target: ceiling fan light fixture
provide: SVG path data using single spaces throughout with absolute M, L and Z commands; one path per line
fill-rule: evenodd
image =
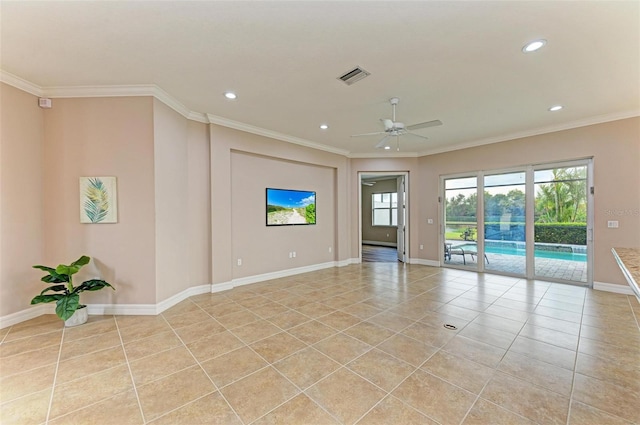
M 524 53 L 530 53 L 538 50 L 546 45 L 547 41 L 544 39 L 538 39 L 540 40 L 535 40 L 526 44 L 522 49 L 523 54 Z

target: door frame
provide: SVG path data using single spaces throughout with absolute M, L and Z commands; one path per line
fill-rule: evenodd
M 362 243 L 363 239 L 362 234 L 363 229 L 362 228 L 362 181 L 367 178 L 384 177 L 404 177 L 405 185 L 405 211 L 404 248 L 404 253 L 405 263 L 410 263 L 410 250 L 409 237 L 410 233 L 409 229 L 410 215 L 410 200 L 409 194 L 410 190 L 409 171 L 387 171 L 383 172 L 369 171 L 358 171 L 358 231 L 359 263 L 362 263 Z M 396 250 L 397 252 L 398 247 L 397 245 Z

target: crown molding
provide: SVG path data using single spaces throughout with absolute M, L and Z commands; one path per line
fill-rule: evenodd
M 380 158 L 384 159 L 393 158 L 416 158 L 420 155 L 416 152 L 400 152 L 394 151 L 396 152 L 378 153 L 350 153 L 346 155 L 348 158 L 357 159 L 375 159 Z
M 349 151 L 328 146 L 309 141 L 305 139 L 299 138 L 270 130 L 265 129 L 240 122 L 209 114 L 207 114 L 208 122 L 226 127 L 235 129 L 250 133 L 275 139 L 311 148 L 345 156 L 348 156 Z
M 2 82 L 38 97 L 43 97 L 43 92 L 42 88 L 30 82 L 12 74 L 2 70 L 0 70 L 0 82 Z
M 636 117 L 640 116 L 640 110 L 632 110 L 619 113 L 606 114 L 552 126 L 543 127 L 531 130 L 507 134 L 499 136 L 473 141 L 451 147 L 447 147 L 439 148 L 423 151 L 417 154 L 418 157 L 426 156 L 454 151 L 513 140 L 577 128 Z
M 186 118 L 190 120 L 208 124 L 215 124 L 326 152 L 342 155 L 348 158 L 415 158 L 448 152 L 550 133 L 640 116 L 640 110 L 634 110 L 617 113 L 601 115 L 558 125 L 545 127 L 472 141 L 450 147 L 440 147 L 419 152 L 357 153 L 321 144 L 304 139 L 217 116 L 193 111 L 155 84 L 143 85 L 91 86 L 41 87 L 6 71 L 0 69 L 0 81 L 38 97 L 65 98 L 92 97 L 111 97 L 144 96 L 154 97 Z

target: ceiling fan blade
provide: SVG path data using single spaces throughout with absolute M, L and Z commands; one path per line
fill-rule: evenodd
M 388 138 L 391 136 L 387 135 L 376 145 L 376 148 L 381 148 L 385 146 L 386 146 Z
M 442 125 L 442 122 L 439 120 L 431 120 L 433 121 L 429 121 L 412 125 L 405 127 L 409 130 L 414 130 L 431 127 L 438 126 Z
M 428 139 L 427 137 L 414 133 L 408 131 L 402 134 L 405 135 L 412 136 L 424 139 Z
M 384 131 L 379 131 L 381 132 L 376 132 L 360 134 L 352 135 L 349 137 L 356 137 L 369 136 L 383 134 L 387 133 Z
M 389 130 L 393 128 L 394 124 L 394 123 L 392 120 L 388 119 L 380 119 L 384 124 L 385 130 Z

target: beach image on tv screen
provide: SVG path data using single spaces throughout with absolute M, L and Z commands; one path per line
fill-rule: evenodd
M 306 191 L 275 189 L 267 189 L 267 225 L 281 225 L 312 224 L 316 223 L 316 208 L 315 192 Z

